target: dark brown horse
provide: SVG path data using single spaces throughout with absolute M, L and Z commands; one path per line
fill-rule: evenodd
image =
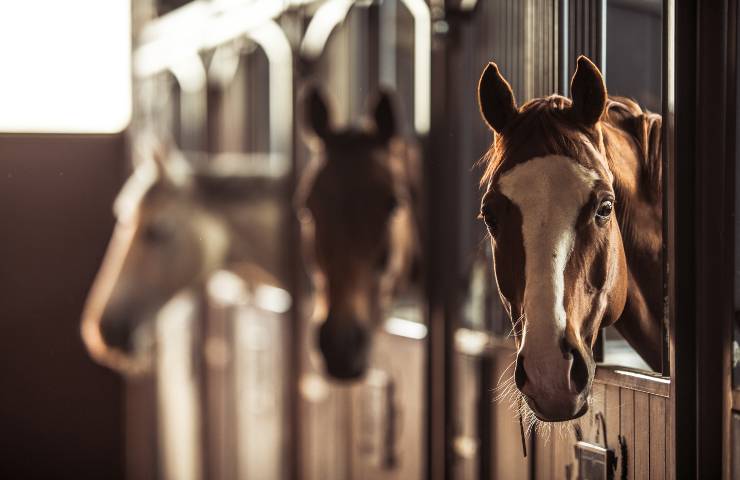
M 314 157 L 304 174 L 296 197 L 307 260 L 313 271 L 317 295 L 316 318 L 322 323 L 319 330 L 318 343 L 329 374 L 337 379 L 353 379 L 363 375 L 367 367 L 372 332 L 383 321 L 393 297 L 408 287 L 419 257 L 418 210 L 419 160 L 410 144 L 400 138 L 391 98 L 388 94 L 381 94 L 374 106 L 372 117 L 363 128 L 333 129 L 329 106 L 320 92 L 313 88 L 305 97 L 305 129 Z
M 500 296 L 514 323 L 518 347 L 514 379 L 518 390 L 539 420 L 560 421 L 578 417 L 587 411 L 595 365 L 592 350 L 600 327 L 614 325 L 653 369 L 661 368 L 662 271 L 662 218 L 661 117 L 644 111 L 630 99 L 608 97 L 602 74 L 592 62 L 581 56 L 571 83 L 572 100 L 558 95 L 535 99 L 518 108 L 512 90 L 493 62 L 487 65 L 480 79 L 478 91 L 480 108 L 486 124 L 497 133 L 487 157 L 481 215 L 489 229 Z

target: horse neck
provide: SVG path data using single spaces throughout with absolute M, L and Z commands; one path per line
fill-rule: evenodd
M 660 161 L 660 156 L 651 159 L 649 155 L 644 155 L 639 141 L 627 132 L 614 126 L 608 126 L 604 130 L 604 140 L 610 169 L 614 177 L 614 187 L 617 198 L 616 209 L 629 272 L 627 299 L 624 312 L 615 326 L 653 369 L 660 369 L 662 346 L 663 293 L 662 228 L 662 197 L 655 189 L 662 179 L 652 182 L 647 179 L 652 166 L 647 162 Z

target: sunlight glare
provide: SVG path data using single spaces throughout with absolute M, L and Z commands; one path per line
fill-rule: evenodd
M 97 0 L 25 0 L 0 3 L 0 59 L 4 67 L 0 82 L 0 132 L 107 133 L 116 133 L 127 127 L 131 116 L 131 5 L 130 0 L 101 1 Z

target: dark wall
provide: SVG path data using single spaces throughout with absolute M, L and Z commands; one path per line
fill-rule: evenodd
M 112 479 L 123 478 L 124 452 L 123 383 L 117 375 L 94 364 L 87 355 L 79 335 L 79 319 L 85 297 L 101 259 L 113 225 L 111 202 L 121 184 L 125 158 L 123 136 L 0 136 L 0 479 L 30 479 L 37 478 Z

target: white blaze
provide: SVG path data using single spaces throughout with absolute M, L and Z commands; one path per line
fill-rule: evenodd
M 555 341 L 561 338 L 566 326 L 566 313 L 564 309 L 564 271 L 575 241 L 575 225 L 580 211 L 587 201 L 598 176 L 596 172 L 580 165 L 576 160 L 563 156 L 554 155 L 533 158 L 511 169 L 502 176 L 498 183 L 500 192 L 519 208 L 522 216 L 522 229 L 525 257 L 525 286 L 524 311 L 526 315 L 527 334 L 543 339 L 550 338 Z

